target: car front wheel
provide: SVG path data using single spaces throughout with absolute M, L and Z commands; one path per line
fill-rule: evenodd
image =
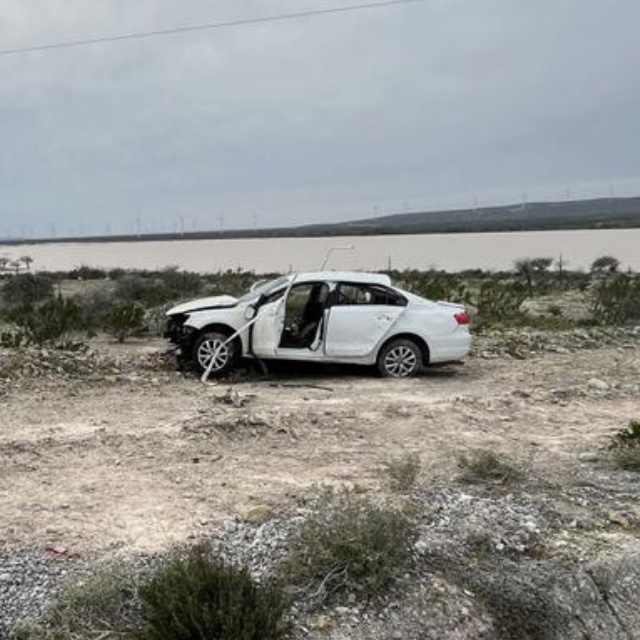
M 390 342 L 384 346 L 379 355 L 377 364 L 380 373 L 383 377 L 400 378 L 407 378 L 415 375 L 422 370 L 422 354 L 419 346 L 412 341 L 407 339 L 398 339 Z
M 225 334 L 217 332 L 206 332 L 199 337 L 196 341 L 193 348 L 193 362 L 199 373 L 203 373 L 210 367 L 210 376 L 215 377 L 223 375 L 233 369 L 239 357 L 239 351 L 235 342 L 225 344 L 228 337 Z

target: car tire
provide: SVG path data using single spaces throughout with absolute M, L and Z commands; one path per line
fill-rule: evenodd
M 192 351 L 192 361 L 197 371 L 201 374 L 206 371 L 216 351 L 228 338 L 226 334 L 214 331 L 202 333 L 195 341 Z M 240 353 L 236 340 L 222 347 L 216 357 L 216 361 L 209 374 L 210 377 L 219 377 L 225 375 L 235 367 L 239 359 Z
M 423 368 L 423 361 L 421 349 L 416 343 L 408 339 L 399 338 L 391 341 L 382 348 L 378 356 L 377 362 L 378 370 L 383 377 L 394 378 L 406 378 L 414 376 L 421 372 Z

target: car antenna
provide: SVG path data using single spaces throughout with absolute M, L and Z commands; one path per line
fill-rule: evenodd
M 355 249 L 354 245 L 343 245 L 339 246 L 334 246 L 329 248 L 326 254 L 320 269 L 320 271 L 323 271 L 331 255 L 334 251 L 343 250 L 347 250 L 349 251 Z

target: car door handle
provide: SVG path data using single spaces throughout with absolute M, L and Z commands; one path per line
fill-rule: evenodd
M 393 318 L 391 314 L 386 313 L 384 314 L 379 314 L 377 315 L 377 319 L 383 321 L 391 321 Z

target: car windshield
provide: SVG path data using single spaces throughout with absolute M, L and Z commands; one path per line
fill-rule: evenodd
M 239 298 L 239 302 L 247 302 L 263 295 L 267 295 L 271 292 L 286 284 L 290 281 L 291 277 L 289 274 L 275 279 L 260 283 Z

